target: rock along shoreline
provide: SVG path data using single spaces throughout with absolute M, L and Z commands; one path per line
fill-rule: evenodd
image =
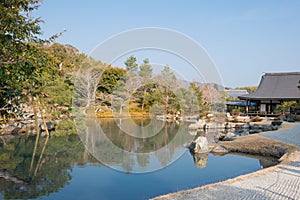
M 291 170 L 288 168 L 297 168 L 298 175 L 289 177 L 282 174 L 283 178 L 281 179 L 288 181 L 292 178 L 294 182 L 300 183 L 300 159 L 299 146 L 285 143 L 285 140 L 281 141 L 280 138 L 276 140 L 264 137 L 263 134 L 257 134 L 253 135 L 242 136 L 233 141 L 226 141 L 218 143 L 215 148 L 226 150 L 230 153 L 235 152 L 274 157 L 278 158 L 280 164 L 248 174 L 229 179 L 224 181 L 206 185 L 192 189 L 184 190 L 152 198 L 156 200 L 165 199 L 228 199 L 254 197 L 255 195 L 258 197 L 278 198 L 274 194 L 280 195 L 280 192 L 283 191 L 282 187 L 289 187 L 289 191 L 293 186 L 296 193 L 289 193 L 286 199 L 290 198 L 295 199 L 295 195 L 300 199 L 300 192 L 298 186 L 300 184 L 284 185 L 277 189 L 278 191 L 272 191 L 275 193 L 265 194 L 261 194 L 262 192 L 258 189 L 259 187 L 263 188 L 267 186 L 271 187 L 274 182 L 274 177 L 278 175 L 280 171 Z M 292 129 L 296 127 L 290 124 L 286 124 L 279 131 L 273 131 L 274 133 Z M 300 131 L 300 123 L 296 126 Z M 270 195 L 268 196 L 260 196 L 262 195 Z

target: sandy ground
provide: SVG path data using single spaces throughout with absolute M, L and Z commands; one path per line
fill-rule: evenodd
M 265 169 L 222 182 L 184 191 L 180 191 L 176 193 L 169 194 L 155 198 L 156 199 L 181 199 L 220 199 L 224 200 L 241 199 L 264 199 L 268 200 L 285 199 L 292 199 L 296 200 L 300 199 L 300 152 L 298 151 L 293 155 L 292 162 L 287 165 L 280 165 Z M 261 136 L 295 145 L 300 149 L 300 123 L 296 123 L 292 125 L 287 124 L 280 131 L 268 132 L 260 135 Z

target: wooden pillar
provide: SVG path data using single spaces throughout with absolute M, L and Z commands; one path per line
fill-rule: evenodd
M 270 100 L 270 114 L 273 114 L 272 104 L 272 100 Z

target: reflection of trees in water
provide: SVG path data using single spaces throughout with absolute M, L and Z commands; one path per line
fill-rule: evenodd
M 132 171 L 133 167 L 135 166 L 141 169 L 145 169 L 148 165 L 150 166 L 150 154 L 157 157 L 162 166 L 166 166 L 173 158 L 176 148 L 181 148 L 186 141 L 191 141 L 191 136 L 187 132 L 187 124 L 166 123 L 154 120 L 153 122 L 139 122 L 135 119 L 135 124 L 139 126 L 129 127 L 129 119 L 120 119 L 116 121 L 114 120 L 99 120 L 92 118 L 87 120 L 87 126 L 85 130 L 80 136 L 85 145 L 93 156 L 107 165 L 112 166 L 121 166 L 127 172 Z M 128 131 L 132 129 L 138 134 L 149 136 L 151 137 L 143 137 L 141 138 L 132 136 L 125 132 L 117 125 L 121 125 Z M 144 123 L 149 124 L 143 129 L 141 129 Z
M 145 153 L 146 154 L 137 154 L 137 161 L 140 167 L 145 168 L 149 163 L 149 158 L 150 158 L 149 154 Z
M 131 156 L 127 156 L 123 158 L 122 166 L 125 171 L 127 172 L 131 172 L 135 163 L 135 161 Z
M 179 129 L 180 125 L 185 127 L 188 125 L 185 124 L 167 123 L 161 128 L 161 122 L 153 123 L 153 125 L 143 129 L 145 135 L 152 135 L 155 133 L 153 137 L 140 138 L 134 137 L 122 131 L 117 125 L 114 120 L 102 120 L 101 123 L 101 127 L 103 131 L 109 140 L 113 142 L 116 146 L 129 152 L 142 153 L 146 153 L 158 150 L 165 146 L 169 144 L 170 141 L 177 135 L 179 131 L 186 130 L 188 129 L 182 128 L 182 130 Z M 182 138 L 176 143 L 180 143 L 187 138 Z M 124 124 L 127 120 L 125 119 L 121 122 Z
M 155 154 L 162 166 L 165 167 L 172 161 L 172 156 L 174 151 L 171 150 L 174 148 L 166 148 L 162 149 L 158 150 L 160 151 L 155 152 Z
M 64 187 L 72 178 L 69 171 L 73 168 L 74 164 L 78 164 L 83 165 L 88 162 L 94 162 L 93 159 L 84 157 L 84 148 L 78 137 L 73 135 L 74 136 L 58 137 L 54 137 L 50 138 L 42 156 L 41 157 L 42 150 L 45 145 L 47 138 L 40 138 L 37 148 L 33 163 L 33 169 L 30 174 L 31 157 L 35 141 L 35 137 L 16 137 L 12 139 L 5 145 L 0 146 L 0 190 L 4 197 L 10 199 L 20 199 L 35 198 L 55 192 Z

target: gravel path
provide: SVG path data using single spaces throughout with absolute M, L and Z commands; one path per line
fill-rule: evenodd
M 290 129 L 281 130 L 277 131 L 267 132 L 263 134 L 261 134 L 261 136 L 276 140 L 278 140 L 287 143 L 296 145 L 300 150 L 300 123 L 286 123 L 289 124 L 294 126 L 294 127 Z
M 273 167 L 272 169 L 267 169 L 242 177 L 226 181 L 224 183 L 216 184 L 179 192 L 156 198 L 158 199 L 170 199 L 174 200 L 189 199 L 219 199 L 223 200 L 244 199 L 251 199 L 280 200 L 287 199 L 300 200 L 300 154 L 299 151 L 294 162 L 288 165 L 284 166 Z M 296 145 L 297 145 L 300 150 L 300 124 L 295 122 L 295 126 L 292 129 L 270 132 L 262 134 L 261 136 L 277 140 Z

